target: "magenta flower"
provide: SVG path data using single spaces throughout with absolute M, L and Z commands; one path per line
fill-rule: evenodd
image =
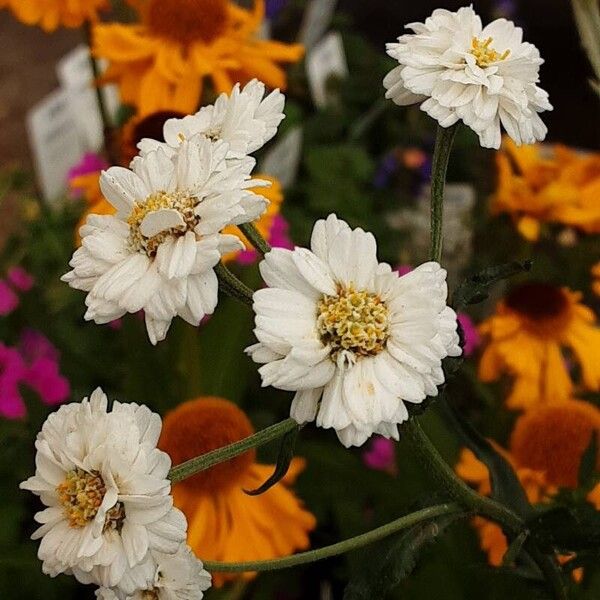
M 464 346 L 463 348 L 464 356 L 469 356 L 473 354 L 481 342 L 479 333 L 470 316 L 465 313 L 458 313 L 458 321 L 460 324 L 463 331 L 464 339 Z
M 81 192 L 81 190 L 74 189 L 70 182 L 78 177 L 101 171 L 108 168 L 108 163 L 102 156 L 94 153 L 86 153 L 79 162 L 69 170 L 67 178 L 70 187 L 77 197 Z
M 12 266 L 7 273 L 7 279 L 13 288 L 21 292 L 29 292 L 35 283 L 35 278 L 23 268 L 19 266 Z
M 396 470 L 396 464 L 395 445 L 392 440 L 379 436 L 375 436 L 371 441 L 368 448 L 362 455 L 363 461 L 367 467 L 376 470 L 385 471 L 391 474 L 395 474 Z
M 28 368 L 23 379 L 28 386 L 39 394 L 43 403 L 49 405 L 55 405 L 64 402 L 68 397 L 70 393 L 70 385 L 68 380 L 60 374 L 58 363 L 48 358 L 37 358 Z
M 26 407 L 19 390 L 19 385 L 23 379 L 26 371 L 26 367 L 22 358 L 17 350 L 6 346 L 0 342 L 0 415 L 10 419 L 16 419 L 23 418 L 26 413 Z
M 6 316 L 13 312 L 18 306 L 20 302 L 18 295 L 13 290 L 4 280 L 0 280 L 0 316 Z

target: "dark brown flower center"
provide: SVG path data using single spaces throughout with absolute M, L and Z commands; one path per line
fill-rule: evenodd
M 185 44 L 189 44 L 195 41 L 211 42 L 221 34 L 226 26 L 228 13 L 227 0 L 151 0 L 147 12 L 147 22 L 150 29 L 158 35 Z
M 568 300 L 563 291 L 559 288 L 549 284 L 541 283 L 527 283 L 514 288 L 507 296 L 505 302 L 507 307 L 534 321 L 541 321 L 550 319 L 561 316 L 568 306 Z

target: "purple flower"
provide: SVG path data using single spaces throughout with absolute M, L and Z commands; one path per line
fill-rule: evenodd
M 399 167 L 398 156 L 397 151 L 391 151 L 383 157 L 374 176 L 373 184 L 376 189 L 384 189 L 388 185 L 391 178 L 397 171 Z
M 464 345 L 463 352 L 466 357 L 472 355 L 480 344 L 480 337 L 476 326 L 473 322 L 470 316 L 465 313 L 458 313 L 458 321 L 463 331 L 464 339 Z
M 274 19 L 288 3 L 288 0 L 266 0 L 266 17 L 270 20 Z
M 19 306 L 19 298 L 10 286 L 4 280 L 0 280 L 0 316 L 5 316 L 13 312 Z
M 26 408 L 19 390 L 19 385 L 23 379 L 26 371 L 26 367 L 22 358 L 17 350 L 6 346 L 0 342 L 0 415 L 10 419 L 16 419 L 23 418 L 26 413 Z
M 35 280 L 32 275 L 28 273 L 25 269 L 19 266 L 12 266 L 7 273 L 7 280 L 15 289 L 22 292 L 26 292 L 30 291 L 34 284 Z
M 393 475 L 396 471 L 395 452 L 395 445 L 392 440 L 379 436 L 375 436 L 371 441 L 368 448 L 362 455 L 363 461 L 367 467 L 376 470 L 385 471 Z

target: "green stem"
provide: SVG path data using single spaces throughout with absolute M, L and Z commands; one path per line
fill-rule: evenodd
M 220 262 L 215 268 L 215 272 L 219 280 L 220 289 L 225 293 L 246 305 L 252 307 L 253 301 L 253 291 L 241 281 L 226 267 Z
M 431 190 L 431 236 L 430 259 L 437 262 L 441 262 L 442 255 L 443 233 L 443 203 L 447 169 L 452 146 L 458 127 L 458 123 L 447 128 L 438 126 L 432 165 Z
M 238 226 L 239 228 L 247 238 L 256 250 L 263 256 L 271 250 L 271 247 L 267 241 L 266 241 L 253 223 L 246 223 Z
M 348 140 L 352 142 L 356 141 L 362 137 L 373 125 L 385 111 L 390 104 L 388 100 L 384 99 L 380 99 L 375 102 L 353 125 L 350 129 L 348 136 Z
M 230 563 L 207 561 L 203 561 L 204 566 L 207 570 L 215 572 L 248 572 L 267 571 L 291 567 L 308 563 L 328 558 L 352 551 L 372 543 L 402 530 L 443 515 L 457 514 L 465 512 L 458 503 L 448 503 L 426 508 L 402 517 L 385 525 L 368 532 L 329 546 L 314 550 L 300 553 L 291 556 L 269 560 L 252 561 L 235 563 Z
M 299 425 L 293 419 L 288 418 L 235 443 L 212 451 L 184 462 L 170 470 L 169 477 L 172 483 L 177 483 L 195 474 L 222 462 L 229 460 L 252 449 L 265 444 L 284 435 Z

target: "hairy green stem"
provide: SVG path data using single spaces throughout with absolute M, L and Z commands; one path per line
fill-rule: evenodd
M 212 451 L 197 457 L 191 459 L 171 469 L 169 473 L 169 478 L 173 484 L 190 477 L 195 474 L 222 462 L 229 460 L 249 450 L 263 445 L 284 435 L 299 425 L 293 419 L 288 418 L 235 443 Z
M 431 234 L 430 259 L 437 262 L 441 262 L 442 255 L 443 233 L 443 203 L 447 169 L 452 146 L 459 125 L 458 123 L 447 128 L 438 126 L 432 165 L 431 188 Z
M 266 241 L 253 223 L 246 223 L 238 226 L 239 228 L 251 243 L 256 250 L 263 256 L 271 250 L 271 247 L 267 241 Z
M 219 287 L 223 292 L 246 305 L 251 307 L 253 303 L 253 290 L 247 286 L 232 273 L 226 266 L 220 263 L 215 268 L 215 272 L 219 280 Z
M 267 571 L 291 567 L 308 563 L 328 558 L 352 551 L 384 538 L 402 530 L 432 519 L 445 515 L 464 513 L 464 509 L 457 503 L 447 503 L 426 508 L 404 516 L 378 528 L 368 532 L 329 546 L 277 559 L 231 563 L 203 561 L 205 569 L 215 572 L 248 572 Z

